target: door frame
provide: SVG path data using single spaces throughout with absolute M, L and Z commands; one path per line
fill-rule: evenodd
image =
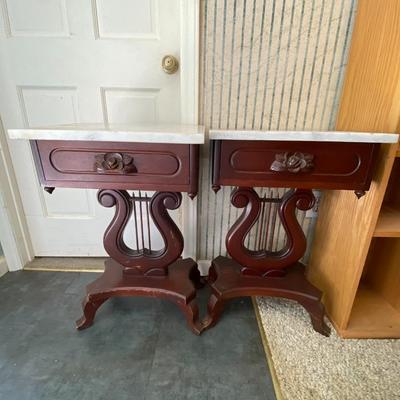
M 7 265 L 9 272 L 23 269 L 26 264 L 34 259 L 34 254 L 23 208 L 11 161 L 6 138 L 0 115 L 0 240 L 4 252 L 5 260 L 0 257 L 0 277 Z M 199 82 L 199 36 L 200 14 L 200 0 L 180 0 L 180 10 L 181 30 L 180 34 L 181 46 L 180 66 L 181 70 L 181 124 L 198 124 Z M 185 194 L 182 206 L 182 231 L 185 241 L 184 257 L 196 258 L 197 242 L 197 199 L 191 200 Z
M 186 124 L 198 124 L 199 92 L 199 44 L 200 38 L 199 34 L 200 24 L 200 0 L 181 0 L 180 5 L 181 13 L 180 17 L 181 23 L 181 58 L 180 62 L 181 68 L 181 123 Z M 182 206 L 182 231 L 185 242 L 183 257 L 197 258 L 197 197 L 192 200 L 185 194 Z
M 18 187 L 12 166 L 12 162 L 8 148 L 5 133 L 2 122 L 0 117 L 0 240 L 5 257 L 0 257 L 0 276 L 9 271 L 16 271 L 21 269 L 34 258 L 33 250 Z

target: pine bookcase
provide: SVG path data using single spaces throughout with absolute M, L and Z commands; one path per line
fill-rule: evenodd
M 324 301 L 328 315 L 339 334 L 345 338 L 400 338 L 400 149 L 398 144 L 382 145 L 370 190 L 365 196 L 358 200 L 351 191 L 325 192 L 321 203 L 312 252 L 307 273 L 309 280 L 324 292 Z M 336 130 L 368 131 L 373 132 L 400 132 L 400 2 L 396 0 L 359 0 L 349 59 L 336 126 Z

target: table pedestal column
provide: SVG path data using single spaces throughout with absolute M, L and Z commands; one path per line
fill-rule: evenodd
M 200 275 L 195 262 L 191 259 L 180 259 L 183 248 L 183 238 L 181 232 L 169 215 L 168 210 L 176 209 L 181 205 L 182 194 L 173 192 L 157 192 L 150 198 L 146 196 L 130 196 L 125 190 L 100 190 L 98 194 L 99 202 L 106 207 L 115 207 L 115 216 L 104 234 L 104 246 L 111 258 L 105 262 L 105 270 L 102 276 L 87 286 L 87 294 L 83 301 L 83 315 L 77 322 L 77 330 L 85 329 L 92 325 L 97 309 L 109 298 L 117 296 L 143 296 L 163 298 L 176 303 L 185 315 L 189 328 L 196 334 L 200 334 L 202 330 L 202 325 L 198 319 L 199 315 L 196 299 L 196 287 L 200 285 Z M 129 248 L 124 241 L 123 236 L 127 224 L 133 213 L 136 242 L 136 249 Z M 164 248 L 160 250 L 152 250 L 151 243 L 150 216 L 159 231 L 164 241 Z
M 296 218 L 296 209 L 307 210 L 313 207 L 315 199 L 311 190 L 298 189 L 289 191 L 280 199 L 279 216 L 286 234 L 286 243 L 282 250 L 276 251 L 268 251 L 264 249 L 250 250 L 245 245 L 245 239 L 261 214 L 265 212 L 265 201 L 270 203 L 271 199 L 261 199 L 252 188 L 240 187 L 234 190 L 231 197 L 231 202 L 236 208 L 245 208 L 242 214 L 228 232 L 226 240 L 226 247 L 233 260 L 225 257 L 218 257 L 213 261 L 210 269 L 209 280 L 212 292 L 208 305 L 208 315 L 204 323 L 204 329 L 209 328 L 216 324 L 223 310 L 224 302 L 233 298 L 247 296 L 267 296 L 287 298 L 296 301 L 304 307 L 310 315 L 313 327 L 318 332 L 324 335 L 329 335 L 329 329 L 324 320 L 325 311 L 321 299 L 322 293 L 307 280 L 304 273 L 304 266 L 297 261 L 304 255 L 307 246 L 306 239 L 301 227 Z

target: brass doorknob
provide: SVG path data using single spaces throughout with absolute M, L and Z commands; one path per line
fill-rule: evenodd
M 168 74 L 172 74 L 176 73 L 179 68 L 179 62 L 174 56 L 170 55 L 167 55 L 163 57 L 162 62 L 162 69 Z

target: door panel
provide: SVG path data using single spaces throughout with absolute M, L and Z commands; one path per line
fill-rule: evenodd
M 168 53 L 180 58 L 180 0 L 98 0 L 89 1 L 73 0 L 2 0 L 3 21 L 0 42 L 0 82 L 2 90 L 0 96 L 0 113 L 6 128 L 47 126 L 56 124 L 110 122 L 108 123 L 180 122 L 180 70 L 174 75 L 167 75 L 160 67 L 162 57 Z M 23 142 L 10 141 L 9 145 L 36 256 L 104 256 L 101 237 L 106 226 L 109 222 L 114 210 L 101 208 L 97 203 L 95 190 L 58 189 L 51 195 L 43 191 L 38 182 L 29 145 Z
M 157 14 L 158 1 L 154 0 L 149 1 L 144 4 L 142 0 L 95 0 L 94 3 L 96 36 L 99 38 L 105 38 L 157 39 L 159 38 L 159 26 Z

